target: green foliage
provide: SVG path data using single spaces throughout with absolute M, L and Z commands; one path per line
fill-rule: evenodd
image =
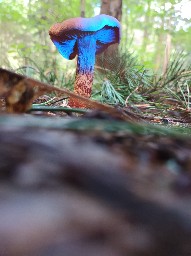
M 188 55 L 186 55 L 182 52 L 175 52 L 171 57 L 167 69 L 165 73 L 155 78 L 157 79 L 154 82 L 156 87 L 161 87 L 165 88 L 166 87 L 173 88 L 177 89 L 178 84 L 184 82 L 188 80 L 186 79 L 190 79 L 191 75 L 190 71 L 191 69 L 191 63 L 189 62 Z
M 45 66 L 40 66 L 39 67 L 38 62 L 36 62 L 31 59 L 27 59 L 27 62 L 31 64 L 30 65 L 24 66 L 22 66 L 15 70 L 16 72 L 29 77 L 39 80 L 48 84 L 54 85 L 61 88 L 63 87 L 67 87 L 67 88 L 72 90 L 73 89 L 74 79 L 74 72 L 68 73 L 68 71 L 66 67 L 63 71 L 63 69 L 59 69 L 56 67 L 58 67 L 57 63 L 52 63 L 52 67 L 48 68 Z
M 109 80 L 105 79 L 105 81 L 103 81 L 101 90 L 100 99 L 101 102 L 113 105 L 118 104 L 122 104 L 123 106 L 125 102 L 124 97 L 122 94 L 123 93 L 118 92 L 115 88 L 111 83 Z
M 184 18 L 181 12 L 181 1 L 171 0 L 168 1 L 160 0 L 155 1 L 151 0 L 140 0 L 135 3 L 134 1 L 123 1 L 123 15 L 122 19 L 123 27 L 122 40 L 125 44 L 133 38 L 133 44 L 131 45 L 131 49 L 136 50 L 141 61 L 144 64 L 149 68 L 157 69 L 161 65 L 163 61 L 167 34 L 170 34 L 172 37 L 172 50 L 183 50 L 188 53 L 190 51 L 190 47 L 191 33 L 189 33 L 190 29 L 191 29 L 190 20 Z
M 121 44 L 123 49 L 115 56 L 103 58 L 101 68 L 96 72 L 93 89 L 94 98 L 103 102 L 111 104 L 119 104 L 124 105 L 128 103 L 136 103 L 146 101 L 154 101 L 155 106 L 162 108 L 163 100 L 169 98 L 176 99 L 183 108 L 190 108 L 190 93 L 191 79 L 190 70 L 191 57 L 187 55 L 191 48 L 190 20 L 186 19 L 182 17 L 180 11 L 175 5 L 181 1 L 171 0 L 167 1 L 161 0 L 156 1 L 150 0 L 140 0 L 136 1 L 123 1 L 122 34 Z M 0 27 L 1 34 L 0 43 L 0 66 L 7 68 L 11 68 L 21 73 L 51 84 L 62 87 L 63 86 L 73 90 L 75 66 L 74 61 L 64 61 L 57 51 L 49 38 L 48 31 L 51 25 L 68 18 L 80 16 L 80 0 L 71 0 L 68 5 L 68 0 L 30 0 L 27 5 L 25 0 L 11 1 L 13 0 L 0 0 L 0 7 L 1 12 Z M 172 39 L 171 51 L 174 52 L 176 48 L 181 54 L 172 56 L 165 74 L 161 72 L 156 74 L 153 70 L 162 65 L 164 56 L 167 34 L 171 35 Z M 100 6 L 101 0 L 86 0 L 86 17 L 94 16 L 94 7 Z M 132 55 L 131 51 L 137 53 Z M 109 70 L 106 65 L 110 66 Z
M 0 61 L 0 65 L 4 67 L 12 67 L 16 68 L 27 64 L 23 57 L 29 57 L 34 60 L 38 60 L 43 67 L 45 62 L 47 67 L 49 66 L 49 61 L 52 57 L 57 55 L 54 50 L 49 38 L 48 31 L 51 25 L 55 23 L 71 17 L 76 17 L 80 15 L 80 0 L 72 0 L 69 5 L 67 0 L 32 0 L 28 1 L 20 0 L 15 1 L 9 0 L 1 0 L 0 3 L 1 16 L 0 23 L 1 36 L 0 41 L 0 53 L 1 57 Z M 126 49 L 136 51 L 141 62 L 148 68 L 155 68 L 160 66 L 163 60 L 164 51 L 166 42 L 166 37 L 167 33 L 172 34 L 172 45 L 173 49 L 183 50 L 188 53 L 191 49 L 190 39 L 190 21 L 181 15 L 180 8 L 176 8 L 177 4 L 181 4 L 181 1 L 170 0 L 167 2 L 163 0 L 154 1 L 152 0 L 140 0 L 136 2 L 123 0 L 122 35 L 122 44 L 126 45 Z M 94 8 L 100 6 L 101 0 L 86 0 L 86 17 L 94 16 Z M 25 46 L 20 48 L 21 43 Z M 130 45 L 130 41 L 134 42 Z
M 185 109 L 190 109 L 190 101 L 191 71 L 191 63 L 189 55 L 186 55 L 182 52 L 177 52 L 172 55 L 169 63 L 165 73 L 154 74 L 152 80 L 152 85 L 151 89 L 147 93 L 147 99 L 153 99 L 155 106 L 161 108 L 165 109 L 165 102 L 172 101 L 172 100 L 176 101 L 176 105 Z M 173 108 L 174 106 L 166 105 L 167 109 Z
M 190 93 L 191 79 L 191 60 L 189 55 L 186 55 L 182 52 L 178 52 L 173 54 L 168 65 L 165 73 L 159 72 L 157 74 L 149 71 L 139 64 L 138 59 L 133 53 L 121 51 L 111 58 L 106 59 L 102 56 L 102 66 L 96 74 L 95 80 L 94 95 L 95 99 L 105 103 L 126 105 L 127 104 L 135 104 L 143 102 L 150 103 L 155 108 L 165 112 L 174 108 L 174 101 L 180 107 L 186 109 L 190 109 L 190 105 L 191 97 Z M 105 68 L 104 65 L 108 67 L 108 65 L 110 69 Z M 172 101 L 169 106 L 168 101 Z
M 21 66 L 31 65 L 27 62 L 26 58 L 29 58 L 38 63 L 42 68 L 46 65 L 46 68 L 50 67 L 50 60 L 54 59 L 54 56 L 59 55 L 55 53 L 55 49 L 50 40 L 48 33 L 49 28 L 55 23 L 73 17 L 80 16 L 80 1 L 74 0 L 68 4 L 68 0 L 46 0 L 42 1 L 38 0 L 32 0 L 28 1 L 20 0 L 16 1 L 8 0 L 2 0 L 0 3 L 1 16 L 0 23 L 1 38 L 0 39 L 0 56 L 1 54 L 0 62 L 0 66 L 17 69 Z M 98 1 L 94 0 L 86 0 L 86 15 L 93 16 L 94 12 L 93 6 L 97 4 Z
M 149 87 L 150 83 L 150 76 L 147 70 L 143 66 L 139 64 L 138 59 L 134 54 L 127 51 L 125 52 L 122 48 L 120 50 L 111 55 L 102 55 L 101 60 L 101 68 L 100 66 L 96 75 L 96 80 L 95 84 L 96 90 L 100 92 L 101 101 L 112 104 L 116 104 L 118 103 L 124 105 L 130 102 L 137 102 L 144 101 L 144 97 L 140 93 L 145 90 L 145 88 Z M 98 92 L 96 94 L 97 97 Z

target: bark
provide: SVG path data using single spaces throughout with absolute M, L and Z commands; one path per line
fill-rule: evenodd
M 80 9 L 81 7 L 81 12 L 80 16 L 83 17 L 85 17 L 85 0 L 81 0 Z
M 113 62 L 115 62 L 117 65 L 118 53 L 118 44 L 113 44 L 106 50 L 105 50 L 103 54 L 97 56 L 97 58 L 96 65 L 99 67 L 104 67 L 104 69 L 108 69 L 111 70 L 116 68 L 113 66 Z M 102 0 L 100 14 L 106 14 L 114 17 L 120 21 L 121 21 L 122 15 L 122 0 Z M 116 57 L 116 61 L 113 61 L 111 66 L 110 59 L 114 60 Z
M 0 256 L 58 256 L 62 255 L 83 256 L 124 256 L 128 255 L 135 256 L 185 256 L 190 255 L 191 247 L 191 219 L 190 194 L 178 194 L 173 188 L 174 180 L 177 176 L 186 175 L 190 169 L 190 157 L 191 141 L 187 138 L 183 140 L 175 138 L 168 139 L 164 136 L 157 136 L 137 137 L 130 133 L 126 134 L 121 133 L 111 136 L 97 131 L 91 135 L 63 130 L 29 127 L 25 119 L 27 116 L 17 117 L 6 116 L 10 119 L 6 126 L 5 116 L 1 118 L 0 137 L 0 210 Z M 167 172 L 167 166 L 162 164 L 168 156 L 171 161 L 178 162 L 172 157 L 179 157 L 184 148 L 184 155 L 180 173 Z M 18 123 L 21 118 L 25 121 L 26 127 L 22 121 L 21 127 L 15 125 L 16 118 Z M 149 164 L 145 159 L 151 159 L 156 161 Z M 185 187 L 185 178 L 181 186 Z M 154 143 L 158 142 L 158 148 Z
M 162 60 L 162 56 L 161 52 L 163 51 L 163 47 L 164 35 L 163 33 L 158 33 L 157 35 L 156 54 L 155 65 L 155 69 L 156 71 L 160 69 L 159 68 L 161 67 Z M 161 28 L 165 27 L 164 26 L 165 21 L 164 20 L 164 16 L 162 20 L 161 19 L 162 25 L 161 23 Z
M 142 51 L 145 52 L 147 47 L 148 40 L 149 34 L 150 19 L 151 5 L 151 1 L 148 1 L 147 4 L 147 11 L 145 15 L 145 20 L 144 22 L 145 24 L 143 38 L 142 47 Z
M 166 37 L 166 44 L 164 56 L 163 69 L 163 75 L 166 76 L 166 73 L 167 71 L 170 58 L 171 48 L 171 44 L 172 38 L 170 34 L 167 34 Z
M 120 21 L 121 21 L 122 15 L 122 0 L 102 0 L 101 9 L 100 13 L 103 14 L 111 15 L 112 16 L 116 18 Z

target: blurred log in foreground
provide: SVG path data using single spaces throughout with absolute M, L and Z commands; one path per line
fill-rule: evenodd
M 114 154 L 108 146 L 101 144 L 96 136 L 90 139 L 82 134 L 75 134 L 71 132 L 54 131 L 34 128 L 17 128 L 11 127 L 0 128 L 0 224 L 0 256 L 61 256 L 65 255 L 78 256 L 124 256 L 128 255 L 133 256 L 186 256 L 191 254 L 191 210 L 189 206 L 186 211 L 178 210 L 170 205 L 165 205 L 154 200 L 151 195 L 147 199 L 141 195 L 140 189 L 149 191 L 147 187 L 132 178 L 136 170 L 130 170 L 132 176 L 125 173 L 127 159 L 120 154 Z M 183 207 L 191 201 L 189 195 Z

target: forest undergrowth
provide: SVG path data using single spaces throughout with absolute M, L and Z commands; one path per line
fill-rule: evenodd
M 191 67 L 190 56 L 186 55 L 182 52 L 176 52 L 172 55 L 168 64 L 164 71 L 164 67 L 156 71 L 150 70 L 140 64 L 138 58 L 135 54 L 120 49 L 119 51 L 114 53 L 112 57 L 105 57 L 103 54 L 99 59 L 99 65 L 96 65 L 96 68 L 93 87 L 92 99 L 102 103 L 114 106 L 126 107 L 131 108 L 134 112 L 149 118 L 154 122 L 166 125 L 180 125 L 189 124 L 191 120 L 190 112 L 191 102 L 190 88 L 191 86 Z M 14 71 L 18 73 L 23 74 L 60 88 L 66 88 L 72 91 L 75 78 L 75 69 L 66 67 L 64 70 L 56 63 L 49 68 L 38 65 L 35 61 L 29 59 L 28 61 L 31 65 L 21 67 Z
M 141 66 L 133 55 L 125 53 L 113 62 L 103 60 L 103 65 L 96 68 L 92 99 L 84 98 L 73 93 L 74 72 L 68 76 L 63 72 L 40 68 L 34 61 L 30 66 L 18 68 L 17 73 L 0 68 L 0 141 L 0 177 L 1 189 L 0 238 L 0 254 L 9 256 L 30 255 L 68 255 L 92 255 L 98 254 L 104 256 L 117 255 L 148 256 L 152 255 L 169 256 L 189 256 L 191 249 L 191 211 L 190 202 L 191 185 L 190 88 L 190 67 L 186 56 L 175 55 L 163 75 L 154 74 Z M 87 109 L 67 108 L 67 101 L 69 97 L 80 100 L 87 105 Z M 33 241 L 30 246 L 26 240 Z M 23 234 L 17 237 L 16 233 Z M 21 73 L 28 76 L 18 75 Z

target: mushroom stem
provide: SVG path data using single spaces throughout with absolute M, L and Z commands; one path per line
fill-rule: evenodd
M 96 41 L 93 35 L 86 35 L 85 37 L 78 39 L 77 43 L 78 55 L 76 73 L 74 88 L 74 92 L 81 96 L 88 97 L 88 99 L 91 95 L 92 87 L 94 72 L 95 59 L 96 49 Z M 78 100 L 73 101 L 75 100 L 70 99 L 69 104 L 70 106 L 75 107 L 86 107 L 83 103 Z

